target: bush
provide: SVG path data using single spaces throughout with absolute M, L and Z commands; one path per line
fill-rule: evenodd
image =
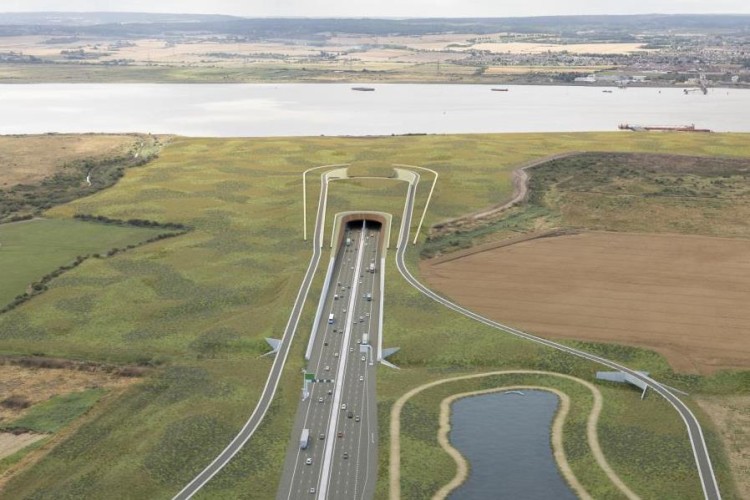
M 23 409 L 27 408 L 31 406 L 31 402 L 25 396 L 17 395 L 13 395 L 0 402 L 0 406 L 9 409 Z

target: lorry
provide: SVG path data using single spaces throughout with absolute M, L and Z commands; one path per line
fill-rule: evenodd
M 366 345 L 369 344 L 369 335 L 368 333 L 364 333 L 362 337 L 362 344 Z
M 310 432 L 308 428 L 304 428 L 302 431 L 300 439 L 300 449 L 306 449 L 308 446 L 309 442 L 309 438 Z

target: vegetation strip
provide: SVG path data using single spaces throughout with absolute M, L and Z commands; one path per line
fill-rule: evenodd
M 401 412 L 406 403 L 414 396 L 433 387 L 454 381 L 500 375 L 525 374 L 547 375 L 567 379 L 584 385 L 592 392 L 594 404 L 587 423 L 587 436 L 592 453 L 597 462 L 613 483 L 624 495 L 632 500 L 640 498 L 628 488 L 617 475 L 607 462 L 599 444 L 596 427 L 603 403 L 601 394 L 593 384 L 572 376 L 558 373 L 535 370 L 507 370 L 467 375 L 438 380 L 417 387 L 411 390 L 398 399 L 391 409 L 390 430 L 391 439 L 389 472 L 390 484 L 390 499 L 395 500 L 400 498 L 400 418 Z M 574 482 L 566 474 L 566 478 L 578 493 Z

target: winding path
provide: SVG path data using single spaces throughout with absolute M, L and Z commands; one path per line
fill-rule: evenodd
M 714 473 L 709 453 L 700 423 L 688 406 L 667 387 L 642 373 L 605 358 L 540 337 L 525 332 L 487 318 L 460 306 L 429 289 L 413 276 L 405 262 L 405 253 L 408 246 L 408 236 L 412 218 L 417 180 L 409 185 L 404 213 L 402 236 L 399 240 L 396 256 L 396 265 L 403 278 L 421 293 L 448 308 L 471 319 L 514 336 L 561 351 L 628 374 L 642 382 L 669 402 L 680 415 L 686 426 L 704 496 L 708 500 L 720 500 L 721 496 L 719 486 Z
M 414 388 L 399 398 L 391 409 L 390 422 L 390 445 L 389 484 L 390 498 L 394 500 L 400 498 L 400 418 L 403 407 L 414 396 L 428 389 L 451 382 L 494 376 L 521 374 L 550 376 L 573 381 L 586 387 L 592 393 L 593 403 L 587 422 L 587 439 L 596 462 L 617 488 L 630 500 L 635 500 L 639 498 L 634 492 L 627 487 L 607 462 L 598 440 L 597 427 L 603 404 L 603 399 L 599 390 L 591 383 L 573 376 L 551 372 L 535 370 L 505 370 L 499 371 L 459 376 L 433 381 Z M 569 409 L 569 398 L 559 390 L 546 387 L 521 385 L 512 385 L 450 396 L 441 402 L 440 427 L 438 434 L 438 441 L 448 454 L 452 456 L 457 465 L 457 472 L 453 479 L 439 490 L 433 498 L 442 499 L 463 482 L 468 474 L 468 468 L 462 455 L 450 445 L 447 436 L 450 429 L 449 414 L 450 405 L 454 400 L 465 396 L 517 389 L 539 389 L 553 392 L 561 398 L 562 406 L 554 421 L 552 434 L 554 454 L 564 477 L 579 497 L 586 499 L 591 498 L 572 472 L 565 455 L 562 438 L 562 428 Z

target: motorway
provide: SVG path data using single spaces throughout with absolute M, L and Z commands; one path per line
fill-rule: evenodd
M 373 497 L 377 467 L 377 416 L 375 394 L 375 353 L 373 347 L 364 347 L 365 335 L 369 335 L 369 346 L 376 345 L 380 302 L 380 283 L 377 266 L 380 261 L 381 235 L 379 224 L 370 221 L 364 231 L 361 220 L 349 224 L 337 252 L 328 294 L 322 298 L 323 309 L 307 370 L 319 381 L 310 384 L 309 396 L 299 405 L 277 496 L 278 500 L 305 498 L 348 499 L 368 499 Z M 310 438 L 304 449 L 299 441 L 304 429 L 308 429 Z M 375 265 L 375 272 L 370 272 L 371 263 Z
M 334 394 L 324 396 L 335 396 L 333 402 L 315 403 L 329 408 L 329 428 L 338 433 L 338 421 L 344 411 L 335 409 L 346 399 L 347 411 L 356 407 L 362 422 L 354 422 L 342 417 L 341 422 L 350 438 L 353 430 L 357 441 L 341 438 L 332 441 L 327 430 L 323 440 L 311 432 L 310 453 L 317 453 L 309 465 L 311 472 L 316 462 L 320 462 L 321 453 L 328 456 L 327 469 L 321 463 L 318 468 L 319 482 L 313 486 L 315 474 L 304 474 L 309 482 L 302 482 L 299 465 L 287 459 L 278 498 L 298 498 L 302 493 L 307 498 L 372 498 L 374 488 L 377 448 L 374 368 L 362 362 L 363 391 L 358 394 L 351 384 L 359 381 L 357 367 L 341 360 L 340 369 L 336 369 Z M 411 274 L 404 261 L 419 175 L 409 185 L 396 258 L 398 270 L 409 283 L 422 293 L 448 308 L 484 324 L 527 340 L 574 355 L 629 374 L 642 381 L 672 404 L 685 422 L 705 498 L 712 500 L 720 500 L 721 496 L 701 427 L 692 411 L 668 388 L 651 378 L 607 359 L 538 337 L 480 316 L 440 296 L 423 285 Z M 189 499 L 203 487 L 244 445 L 256 430 L 266 413 L 276 390 L 299 320 L 300 313 L 319 262 L 328 183 L 326 177 L 322 177 L 312 257 L 293 307 L 278 351 L 259 401 L 249 419 L 231 442 L 207 467 L 176 495 L 174 499 Z M 343 350 L 338 356 L 357 361 L 361 357 L 352 343 L 352 337 L 362 332 L 349 319 L 336 326 L 345 326 L 341 346 L 349 345 L 354 351 Z M 365 287 L 373 286 L 373 301 L 380 296 L 377 283 L 373 276 L 360 272 Z M 377 345 L 376 335 L 379 325 L 375 324 L 374 308 L 369 317 L 373 323 L 368 323 L 371 335 L 370 344 Z M 316 345 L 316 354 L 310 359 L 320 361 L 324 355 L 327 332 L 318 340 L 323 346 Z M 316 383 L 309 404 L 318 401 L 320 389 L 326 383 Z M 299 434 L 295 434 L 289 448 L 299 451 Z M 352 288 L 360 285 L 355 273 L 352 277 Z M 299 413 L 294 433 L 301 432 L 300 421 Z M 372 257 L 379 263 L 379 244 Z M 334 275 L 345 268 L 341 260 Z M 349 311 L 366 312 L 355 305 Z M 370 446 L 365 438 L 367 432 L 371 433 Z M 313 442 L 316 437 L 327 445 Z M 340 259 L 349 252 L 339 252 Z M 376 230 L 376 242 L 381 237 Z M 347 453 L 349 458 L 343 459 L 343 453 Z M 315 494 L 310 493 L 310 488 L 315 488 Z M 329 318 L 324 314 L 326 324 Z
M 398 243 L 396 258 L 397 269 L 409 283 L 423 294 L 450 309 L 482 323 L 521 338 L 550 347 L 629 374 L 642 381 L 668 401 L 680 415 L 685 423 L 688 433 L 705 498 L 709 500 L 720 500 L 721 496 L 700 424 L 694 414 L 678 397 L 667 388 L 655 380 L 636 371 L 602 357 L 585 352 L 539 337 L 527 333 L 503 324 L 493 321 L 460 306 L 440 296 L 425 286 L 414 277 L 406 266 L 404 258 L 408 243 L 408 228 L 410 228 L 415 198 L 417 182 L 412 182 L 409 186 L 402 224 L 404 228 Z

